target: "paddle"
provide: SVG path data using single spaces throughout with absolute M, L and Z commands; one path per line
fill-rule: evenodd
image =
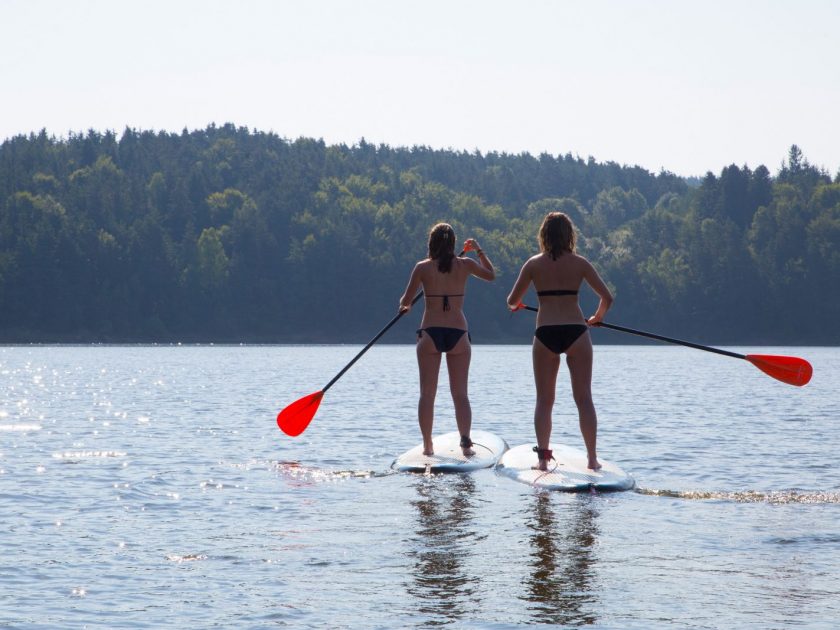
M 278 427 L 286 434 L 293 437 L 301 434 L 308 426 L 318 409 L 324 395 L 338 379 L 389 330 L 407 311 L 400 311 L 387 325 L 380 330 L 354 358 L 319 391 L 310 394 L 292 403 L 279 412 L 277 416 Z M 412 306 L 423 297 L 422 289 L 411 302 Z M 466 246 L 459 256 L 462 256 L 472 248 Z
M 796 386 L 803 386 L 809 382 L 812 376 L 813 369 L 810 363 L 802 358 L 786 356 L 770 355 L 742 354 L 655 334 L 604 322 L 600 322 L 597 326 L 679 345 L 727 356 L 746 360 L 765 373 L 778 380 Z M 538 308 L 520 304 L 517 310 L 522 309 L 538 312 Z

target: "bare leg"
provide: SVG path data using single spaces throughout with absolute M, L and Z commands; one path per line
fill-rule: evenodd
M 533 369 L 536 388 L 536 402 L 534 414 L 534 424 L 538 449 L 549 449 L 552 427 L 552 411 L 555 399 L 556 380 L 560 364 L 560 357 L 544 346 L 538 339 L 534 338 L 533 345 Z M 538 467 L 539 470 L 547 470 L 547 460 L 540 459 Z
M 597 417 L 591 393 L 591 384 L 593 360 L 593 353 L 591 339 L 588 332 L 575 341 L 567 351 L 567 363 L 569 367 L 572 392 L 578 411 L 580 428 L 588 456 L 588 467 L 593 470 L 599 470 L 601 466 L 597 459 L 596 447 L 597 435 Z
M 441 354 L 437 350 L 431 338 L 426 334 L 422 334 L 416 345 L 416 350 L 419 370 L 420 394 L 418 405 L 418 419 L 423 441 L 423 455 L 434 455 L 432 439 L 432 435 L 434 416 L 434 408 L 441 358 Z
M 452 350 L 446 354 L 450 388 L 455 410 L 456 422 L 460 435 L 469 437 L 471 428 L 471 407 L 468 394 L 468 377 L 471 358 L 471 346 L 466 332 Z M 463 453 L 467 458 L 475 454 L 471 447 L 462 447 Z

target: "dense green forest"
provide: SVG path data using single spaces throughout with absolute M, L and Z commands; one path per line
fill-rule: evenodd
M 733 344 L 836 344 L 840 342 L 840 178 L 815 167 L 793 145 L 774 176 L 766 167 L 729 166 L 694 183 L 669 173 L 566 156 L 467 152 L 368 144 L 330 146 L 316 139 L 288 139 L 227 124 L 179 134 L 126 129 L 122 134 L 89 132 L 58 139 L 44 132 L 7 139 L 0 147 L 0 342 L 364 342 L 393 316 L 413 264 L 425 255 L 428 229 L 441 219 L 454 225 L 459 238 L 476 237 L 498 268 L 496 282 L 471 281 L 466 309 L 475 343 L 529 341 L 533 320 L 527 313 L 508 314 L 504 300 L 523 261 L 536 251 L 536 229 L 547 210 L 563 210 L 572 216 L 580 231 L 579 250 L 595 263 L 616 294 L 611 321 L 706 343 Z M 420 312 L 415 310 L 388 335 L 385 341 L 411 343 Z M 631 342 L 630 338 L 599 330 L 600 341 Z M 581 297 L 587 312 L 595 305 L 591 291 Z

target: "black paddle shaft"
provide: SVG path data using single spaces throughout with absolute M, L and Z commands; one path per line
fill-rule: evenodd
M 357 355 L 321 390 L 323 394 L 364 354 L 404 315 L 406 311 L 400 311 L 384 328 L 379 331 Z M 423 291 L 420 291 L 412 302 L 412 306 L 423 297 Z
M 611 324 L 601 322 L 595 326 L 599 326 L 627 333 L 693 348 L 735 358 L 746 359 L 746 355 L 720 349 L 673 338 L 668 337 Z

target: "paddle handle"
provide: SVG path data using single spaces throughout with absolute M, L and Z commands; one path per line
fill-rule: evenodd
M 669 337 L 604 322 L 600 322 L 594 326 L 611 329 L 635 335 L 697 349 L 735 358 L 746 359 L 746 355 L 694 343 Z M 538 308 L 526 305 L 521 306 L 528 311 L 538 312 Z

